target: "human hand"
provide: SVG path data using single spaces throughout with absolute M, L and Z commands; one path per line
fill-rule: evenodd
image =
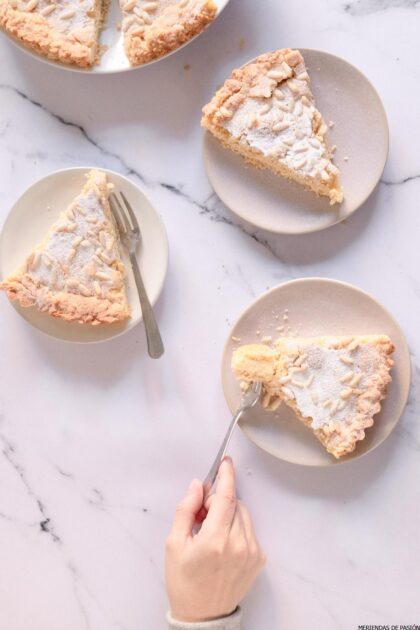
M 229 615 L 233 612 L 251 587 L 265 563 L 265 557 L 259 546 L 248 511 L 241 502 L 236 499 L 235 475 L 232 462 L 228 457 L 221 464 L 215 493 L 206 500 L 206 514 L 198 534 L 193 535 L 193 529 L 196 523 L 198 514 L 202 512 L 203 487 L 200 481 L 194 480 L 191 484 L 186 495 L 177 507 L 173 525 L 166 544 L 166 584 L 172 617 L 178 621 L 191 622 L 205 621 Z

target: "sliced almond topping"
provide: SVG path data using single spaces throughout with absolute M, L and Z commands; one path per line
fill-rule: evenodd
M 300 80 L 305 81 L 309 81 L 309 76 L 307 72 L 305 71 L 303 72 L 297 76 L 297 79 Z
M 305 384 L 306 387 L 310 387 L 312 384 L 314 380 L 315 376 L 314 374 L 311 374 L 307 380 Z
M 273 131 L 277 132 L 281 132 L 289 128 L 290 124 L 284 121 L 280 122 L 279 122 L 274 125 L 273 126 Z
M 260 116 L 261 115 L 264 115 L 270 111 L 271 109 L 271 103 L 267 103 L 263 105 L 259 111 Z
M 137 0 L 129 0 L 124 4 L 123 9 L 125 11 L 129 11 L 133 10 L 137 3 Z
M 338 408 L 339 402 L 340 401 L 334 401 L 330 410 L 330 411 L 331 416 L 333 416 L 336 412 Z
M 45 17 L 49 15 L 56 9 L 56 5 L 55 4 L 51 4 L 46 6 L 40 11 L 41 15 L 45 16 Z
M 232 118 L 233 114 L 233 112 L 225 107 L 223 105 L 219 110 L 224 119 L 228 119 Z
M 305 371 L 306 371 L 307 366 L 303 367 L 304 366 L 297 366 L 293 365 L 295 366 L 290 367 L 289 372 L 292 373 L 301 373 Z
M 52 262 L 50 256 L 46 253 L 44 252 L 42 255 L 42 260 L 43 262 L 48 268 L 51 267 Z
M 284 145 L 291 147 L 294 143 L 295 141 L 294 137 L 289 137 L 291 138 L 282 138 L 281 141 L 282 141 Z
M 294 106 L 294 114 L 297 116 L 301 116 L 303 112 L 303 108 L 302 104 L 300 100 L 297 100 Z
M 67 288 L 72 289 L 74 289 L 78 287 L 79 283 L 78 279 L 74 278 L 68 278 L 66 282 L 66 284 Z
M 340 393 L 340 397 L 345 400 L 346 399 L 347 399 L 352 395 L 353 391 L 354 390 L 350 387 L 343 389 Z
M 298 357 L 294 362 L 294 366 L 301 366 L 304 362 L 307 359 L 308 355 L 304 353 L 299 356 Z
M 248 129 L 252 129 L 254 127 L 258 126 L 258 119 L 255 113 L 252 113 L 250 117 L 247 124 Z
M 291 380 L 291 376 L 289 375 L 287 375 L 280 378 L 280 383 L 282 384 L 286 384 L 290 382 Z
M 75 248 L 71 248 L 68 253 L 67 258 L 67 262 L 71 262 L 74 258 L 76 254 L 76 250 Z
M 298 381 L 294 379 L 292 379 L 291 382 L 291 384 L 300 388 L 305 388 L 305 383 Z
M 344 364 L 349 365 L 353 365 L 353 361 L 349 356 L 345 355 L 340 355 L 339 358 Z
M 36 251 L 33 251 L 29 256 L 27 260 L 27 268 L 34 271 L 37 267 L 39 263 L 41 257 L 40 252 Z
M 287 84 L 289 88 L 293 94 L 297 94 L 300 90 L 300 88 L 298 84 L 292 79 L 289 79 L 287 83 Z
M 267 77 L 276 81 L 282 81 L 286 78 L 284 72 L 281 70 L 271 70 L 267 72 Z
M 332 404 L 332 400 L 329 399 L 327 400 L 323 403 L 322 402 L 322 407 L 325 408 L 330 407 Z
M 364 374 L 360 373 L 356 375 L 355 375 L 353 379 L 351 380 L 350 385 L 352 387 L 356 387 L 360 382 Z
M 158 3 L 156 2 L 146 2 L 142 7 L 143 11 L 148 12 L 154 12 L 158 7 Z
M 34 10 L 37 6 L 38 2 L 38 0 L 29 0 L 25 8 L 25 11 L 30 12 Z
M 109 281 L 111 280 L 111 276 L 110 275 L 103 272 L 98 271 L 96 274 L 96 277 L 101 280 L 105 281 Z
M 98 296 L 102 295 L 102 292 L 101 287 L 98 281 L 94 281 L 93 284 L 93 288 L 95 292 Z
M 60 18 L 66 20 L 73 18 L 76 14 L 75 10 L 68 10 L 61 13 Z
M 91 295 L 91 293 L 87 287 L 84 284 L 80 283 L 79 283 L 77 288 L 82 295 L 87 297 Z
M 266 392 L 263 397 L 261 403 L 263 407 L 263 408 L 267 408 L 269 404 L 271 399 L 271 395 L 267 392 Z
M 306 157 L 305 157 L 300 160 L 296 162 L 295 162 L 294 166 L 296 170 L 301 169 L 305 166 L 307 161 Z
M 351 380 L 354 374 L 354 372 L 352 371 L 350 371 L 345 374 L 339 379 L 341 383 L 345 383 Z

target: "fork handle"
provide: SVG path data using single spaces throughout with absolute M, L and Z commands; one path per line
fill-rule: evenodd
M 234 430 L 244 411 L 242 407 L 233 417 L 223 441 L 215 459 L 206 477 L 203 482 L 203 504 L 210 493 L 213 487 L 221 463 L 225 455 L 231 438 L 233 434 Z
M 143 319 L 145 327 L 148 351 L 150 358 L 158 358 L 162 356 L 164 352 L 164 348 L 162 340 L 153 311 L 143 281 L 135 254 L 130 254 L 130 259 L 139 296 Z

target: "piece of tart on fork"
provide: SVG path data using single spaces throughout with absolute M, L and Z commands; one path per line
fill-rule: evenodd
M 292 408 L 297 418 L 310 428 L 329 453 L 338 458 L 352 452 L 356 447 L 357 442 L 365 439 L 365 430 L 374 424 L 374 417 L 381 410 L 381 401 L 386 397 L 388 384 L 392 381 L 390 371 L 393 365 L 392 354 L 395 346 L 387 335 L 355 335 L 351 336 L 300 338 L 285 337 L 278 340 L 272 348 L 262 344 L 251 344 L 238 347 L 232 355 L 232 368 L 237 378 L 244 385 L 256 381 L 263 382 L 263 405 L 269 410 L 275 410 L 282 402 Z
M 310 87 L 310 81 L 303 56 L 298 50 L 282 49 L 261 56 L 239 69 L 235 70 L 209 103 L 203 108 L 202 126 L 213 134 L 227 148 L 240 154 L 247 162 L 256 167 L 268 169 L 277 175 L 293 180 L 316 194 L 328 197 L 331 205 L 343 202 L 343 193 L 339 179 L 339 170 L 333 162 L 332 153 L 327 144 L 325 137 L 327 126 L 316 106 Z
M 63 320 L 95 325 L 119 322 L 130 317 L 130 308 L 128 303 L 125 282 L 125 267 L 122 261 L 119 237 L 108 200 L 113 185 L 107 182 L 106 173 L 92 169 L 87 176 L 87 181 L 82 191 L 65 210 L 61 212 L 57 220 L 48 231 L 43 241 L 31 251 L 22 267 L 0 283 L 0 289 L 6 291 L 9 298 L 18 301 L 22 307 L 34 307 L 52 316 Z

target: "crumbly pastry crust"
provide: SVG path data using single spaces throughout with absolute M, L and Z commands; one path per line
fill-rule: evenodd
M 381 409 L 381 401 L 386 397 L 387 387 L 391 379 L 390 373 L 393 363 L 391 356 L 394 350 L 392 342 L 386 335 L 370 335 L 366 336 L 305 338 L 283 338 L 278 340 L 273 348 L 264 345 L 254 344 L 239 347 L 233 354 L 232 367 L 238 379 L 245 385 L 256 380 L 263 382 L 263 406 L 272 411 L 283 402 L 293 409 L 298 419 L 311 429 L 329 453 L 338 458 L 352 452 L 356 447 L 357 442 L 364 439 L 366 429 L 374 424 L 374 417 Z
M 107 183 L 105 172 L 91 171 L 83 191 L 61 215 L 49 231 L 43 242 L 30 253 L 23 267 L 0 284 L 0 289 L 6 291 L 10 300 L 18 300 L 22 307 L 35 307 L 56 318 L 92 325 L 109 324 L 127 319 L 131 315 L 125 288 L 125 268 L 121 258 L 120 243 L 108 201 L 111 185 Z
M 87 68 L 93 65 L 98 60 L 98 37 L 104 16 L 105 8 L 107 3 L 100 0 L 84 0 L 86 7 L 80 2 L 77 12 L 73 7 L 73 3 L 69 0 L 62 0 L 61 4 L 55 4 L 49 0 L 0 0 L 0 26 L 8 33 L 28 47 L 52 60 Z
M 327 127 L 320 113 L 315 106 L 303 57 L 298 50 L 282 49 L 261 56 L 245 66 L 232 72 L 231 76 L 215 95 L 210 103 L 203 108 L 202 126 L 210 131 L 225 147 L 242 155 L 249 163 L 258 168 L 266 168 L 281 176 L 294 180 L 317 194 L 329 197 L 331 204 L 343 202 L 343 193 L 339 181 L 339 171 L 332 161 L 332 155 L 325 141 Z
M 213 21 L 217 13 L 217 7 L 213 0 L 161 0 L 149 2 L 148 0 L 120 0 L 120 4 L 123 11 L 123 19 L 122 28 L 125 34 L 125 50 L 128 58 L 133 65 L 140 65 L 156 59 L 176 49 L 202 31 L 209 24 Z

